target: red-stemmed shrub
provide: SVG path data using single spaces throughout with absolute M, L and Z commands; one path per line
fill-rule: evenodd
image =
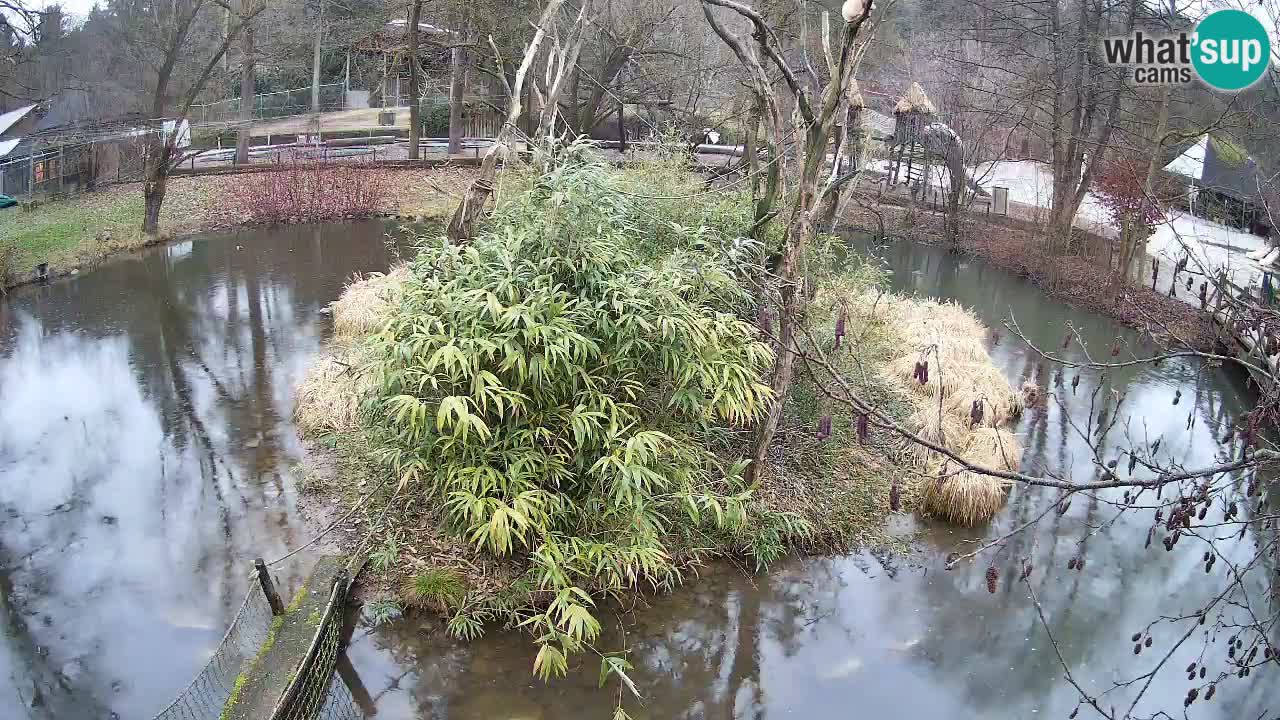
M 292 160 L 273 170 L 243 175 L 240 182 L 232 184 L 231 202 L 248 221 L 259 223 L 310 222 L 369 216 L 381 211 L 389 184 L 384 170 L 364 163 L 343 162 L 339 163 Z
M 1136 157 L 1122 156 L 1105 162 L 1096 184 L 1096 194 L 1100 202 L 1108 211 L 1115 226 L 1121 228 L 1127 227 L 1149 229 L 1164 219 L 1164 214 L 1156 198 L 1146 192 L 1144 185 L 1148 162 Z

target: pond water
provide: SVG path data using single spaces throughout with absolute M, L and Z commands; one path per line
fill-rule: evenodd
M 923 523 L 923 552 L 907 559 L 867 553 L 785 561 L 763 575 L 747 575 L 729 566 L 710 567 L 686 588 L 637 608 L 609 614 L 599 649 L 627 649 L 642 701 L 625 703 L 634 718 L 836 718 L 841 717 L 1066 718 L 1077 701 L 1025 587 L 1017 581 L 1015 559 L 1032 558 L 1034 586 L 1059 647 L 1084 687 L 1093 693 L 1148 669 L 1165 650 L 1134 657 L 1130 637 L 1161 613 L 1177 614 L 1199 608 L 1215 586 L 1205 583 L 1198 552 L 1165 553 L 1158 540 L 1144 551 L 1146 527 L 1124 517 L 1113 524 L 1119 495 L 1077 499 L 1063 517 L 1051 513 L 1042 533 L 1015 536 L 998 560 L 1005 571 L 994 595 L 985 589 L 985 563 L 943 570 L 947 552 L 973 548 L 965 541 L 998 536 L 1038 515 L 1057 499 L 1056 491 L 1016 491 L 991 527 L 970 531 Z M 1038 356 L 1006 333 L 991 349 L 995 361 L 1015 384 L 1034 380 L 1060 397 L 1026 414 L 1015 427 L 1026 448 L 1024 469 L 1092 481 L 1100 475 L 1090 463 L 1090 443 L 1112 458 L 1134 438 L 1163 438 L 1160 458 L 1196 467 L 1214 464 L 1233 450 L 1219 445 L 1220 423 L 1247 410 L 1249 397 L 1241 375 L 1178 361 L 1109 375 L 1085 372 L 1074 394 L 1069 373 L 1059 388 Z M 581 660 L 566 679 L 543 685 L 530 674 L 534 652 L 525 636 L 497 631 L 467 646 L 446 639 L 437 620 L 420 618 L 356 632 L 348 652 L 379 718 L 608 718 L 617 693 L 598 689 L 598 659 Z M 1104 358 L 1117 335 L 1138 346 L 1138 336 L 1101 317 L 1064 306 L 1017 277 L 931 247 L 902 244 L 877 249 L 854 243 L 892 269 L 894 290 L 958 301 L 975 309 L 992 328 L 1011 316 L 1040 347 L 1060 348 L 1068 320 L 1082 340 Z M 1212 702 L 1194 707 L 1197 718 L 1253 718 L 1280 705 L 1280 685 L 1256 678 L 1223 683 Z M 1180 673 L 1201 645 L 1175 655 L 1172 671 L 1158 675 L 1141 710 L 1178 710 L 1189 685 Z M 1087 426 L 1093 390 L 1124 392 L 1127 420 L 1104 438 Z M 1068 560 L 1082 551 L 1088 559 L 1083 572 L 1067 570 Z M 1167 626 L 1155 632 L 1157 642 L 1172 642 L 1175 630 Z M 1226 651 L 1217 645 L 1205 655 L 1221 664 Z M 1253 549 L 1248 538 L 1239 553 Z
M 293 477 L 302 449 L 291 421 L 292 387 L 329 330 L 321 311 L 353 272 L 385 269 L 384 225 L 371 223 L 320 228 L 295 227 L 217 236 L 161 248 L 43 288 L 29 288 L 0 303 L 0 612 L 0 716 L 44 718 L 148 718 L 186 684 L 216 644 L 245 585 L 244 570 L 254 555 L 272 557 L 306 539 Z M 628 649 L 643 702 L 626 703 L 635 718 L 922 717 L 1066 717 L 1075 701 L 1025 587 L 1007 570 L 993 595 L 986 592 L 982 564 L 944 571 L 943 556 L 969 540 L 996 536 L 1039 514 L 1057 495 L 1043 491 L 1017 491 L 989 528 L 966 532 L 923 523 L 923 550 L 909 559 L 866 553 L 785 561 L 761 576 L 713 566 L 683 590 L 609 615 L 600 649 Z M 1129 637 L 1157 615 L 1192 611 L 1211 593 L 1196 553 L 1142 549 L 1147 525 L 1115 517 L 1114 497 L 1079 499 L 1040 533 L 1016 536 L 1001 557 L 1034 559 L 1033 584 L 1060 649 L 1083 686 L 1095 692 L 1151 666 L 1161 645 L 1135 659 Z M 544 686 L 531 675 L 533 652 L 525 635 L 495 631 L 469 646 L 452 642 L 432 618 L 414 617 L 387 626 L 355 628 L 343 677 L 366 713 L 383 719 L 609 717 L 617 694 L 597 688 L 597 662 L 581 662 L 566 679 Z M 1201 467 L 1233 452 L 1219 443 L 1221 423 L 1248 408 L 1242 377 L 1187 361 L 1101 376 L 1086 371 L 1073 394 L 1068 373 L 1054 400 L 1019 420 L 1028 470 L 1094 479 L 1090 443 L 1112 458 L 1135 437 L 1162 438 L 1162 457 Z M 1020 279 L 929 247 L 899 245 L 874 250 L 892 270 L 896 289 L 962 301 L 994 326 L 1012 314 L 1029 337 L 1051 348 L 1059 345 L 1068 319 L 1093 348 L 1108 348 L 1119 331 L 1110 321 L 1062 306 Z M 1280 686 L 1261 671 L 1248 680 L 1224 682 L 1213 702 L 1193 707 L 1195 718 L 1250 718 L 1280 706 Z M 1054 373 L 1005 332 L 992 354 L 1015 384 L 1031 379 L 1053 389 Z M 1102 438 L 1088 424 L 1092 391 L 1123 392 L 1128 423 Z M 1173 671 L 1156 676 L 1149 706 L 1177 710 L 1187 687 L 1180 653 Z M 1089 562 L 1082 573 L 1065 568 L 1082 545 Z M 294 585 L 307 562 L 287 565 L 281 580 Z M 1155 640 L 1167 646 L 1175 629 L 1165 625 Z
M 307 540 L 299 516 L 292 468 L 303 452 L 292 420 L 293 388 L 329 330 L 321 309 L 337 296 L 352 273 L 387 269 L 382 222 L 328 227 L 298 227 L 220 235 L 171 245 L 116 261 L 78 277 L 17 291 L 0 306 L 0 718 L 149 718 L 186 685 L 217 643 L 247 586 L 245 571 L 254 556 L 275 557 Z M 283 565 L 280 578 L 289 585 L 309 568 L 302 562 Z

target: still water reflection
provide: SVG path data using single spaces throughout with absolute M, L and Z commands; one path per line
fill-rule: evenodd
M 247 584 L 242 574 L 254 555 L 273 557 L 304 539 L 291 470 L 302 452 L 292 421 L 292 388 L 329 330 L 320 308 L 335 298 L 353 271 L 385 270 L 388 260 L 382 223 L 247 232 L 170 245 L 46 287 L 24 289 L 0 304 L 0 718 L 148 718 L 184 687 L 215 646 Z M 305 561 L 284 567 L 280 580 L 293 585 Z
M 792 560 L 763 575 L 747 576 L 728 568 L 710 568 L 691 586 L 639 609 L 615 613 L 599 646 L 606 650 L 628 648 L 643 701 L 627 703 L 636 718 L 783 718 L 901 717 L 1002 718 L 1066 717 L 1076 702 L 1025 588 L 1016 582 L 1016 571 L 1005 570 L 994 595 L 986 592 L 982 565 L 942 571 L 944 555 L 969 540 L 997 536 L 1037 515 L 1057 498 L 1052 492 L 1017 490 L 991 527 L 968 532 L 927 526 L 924 553 L 910 561 L 862 553 L 844 557 Z M 1196 610 L 1212 590 L 1195 553 L 1143 549 L 1147 525 L 1116 517 L 1115 496 L 1092 498 L 1078 498 L 1064 517 L 1052 515 L 1041 534 L 1017 536 L 1000 557 L 1005 568 L 1024 555 L 1037 567 L 1033 583 L 1063 654 L 1084 686 L 1095 693 L 1151 667 L 1155 652 L 1134 658 L 1129 637 L 1157 615 Z M 992 354 L 1012 382 L 1034 381 L 1054 391 L 1055 399 L 1023 416 L 1016 429 L 1027 448 L 1025 469 L 1095 480 L 1089 444 L 1097 444 L 1108 459 L 1144 438 L 1162 438 L 1161 459 L 1199 467 L 1224 459 L 1232 449 L 1219 445 L 1223 421 L 1244 411 L 1249 398 L 1239 376 L 1186 361 L 1110 374 L 1083 373 L 1077 391 L 1006 332 Z M 532 649 L 523 636 L 497 631 L 468 646 L 444 638 L 437 621 L 414 618 L 381 629 L 359 628 L 348 651 L 380 718 L 609 718 L 615 696 L 596 687 L 598 662 L 584 661 L 566 679 L 545 686 L 531 677 Z M 1089 346 L 1108 349 L 1117 335 L 1137 345 L 1139 339 L 1106 319 L 1059 304 L 1016 277 L 924 246 L 899 245 L 871 250 L 892 269 L 895 290 L 961 301 L 974 309 L 993 327 L 1012 315 L 1038 345 L 1059 347 L 1067 320 Z M 1192 708 L 1194 718 L 1249 718 L 1280 707 L 1280 684 L 1269 681 L 1272 670 L 1247 680 L 1223 682 L 1212 702 Z M 1158 676 L 1141 711 L 1179 710 L 1188 685 L 1181 670 L 1201 645 L 1175 655 L 1172 671 Z M 1122 421 L 1105 437 L 1089 427 L 1090 399 L 1095 388 L 1126 395 Z M 1265 590 L 1275 572 L 1265 567 L 1251 577 L 1251 590 Z M 1067 570 L 1067 561 L 1082 552 L 1089 560 L 1083 573 Z M 1234 550 L 1237 557 L 1249 555 L 1255 539 L 1247 538 Z M 1166 626 L 1155 639 L 1168 644 L 1176 632 Z M 1214 645 L 1205 657 L 1220 663 L 1224 649 Z
M 105 266 L 80 278 L 19 292 L 0 307 L 0 718 L 148 718 L 187 682 L 215 645 L 244 586 L 243 569 L 253 555 L 272 556 L 304 537 L 291 470 L 301 451 L 291 419 L 291 388 L 329 330 L 321 312 L 352 272 L 386 268 L 381 225 L 248 232 L 175 245 Z M 1024 588 L 1006 571 L 994 596 L 983 588 L 982 567 L 941 571 L 942 556 L 962 542 L 1006 531 L 1046 508 L 1053 494 L 1018 491 L 993 526 L 972 533 L 926 526 L 925 551 L 910 560 L 868 554 L 793 560 L 755 577 L 717 566 L 682 591 L 614 616 L 599 647 L 629 649 L 644 702 L 628 706 L 636 718 L 927 717 L 998 718 L 1065 717 L 1075 703 Z M 1093 532 L 1116 513 L 1104 497 L 1078 501 L 1039 536 L 1020 536 L 1002 556 L 1034 558 L 1036 587 L 1063 653 L 1086 686 L 1099 689 L 1149 667 L 1150 655 L 1133 658 L 1128 637 L 1155 614 L 1195 609 L 1209 591 L 1196 554 L 1142 550 L 1146 527 L 1124 519 Z M 1218 443 L 1222 422 L 1244 410 L 1249 400 L 1239 378 L 1189 362 L 1100 376 L 1085 372 L 1077 391 L 1006 334 L 992 353 L 1011 380 L 1054 388 L 1058 398 L 1020 420 L 1029 469 L 1093 478 L 1088 444 L 1099 443 L 1112 458 L 1134 438 L 1162 438 L 1162 458 L 1203 466 L 1232 452 Z M 546 686 L 531 679 L 531 645 L 519 634 L 496 632 L 469 646 L 451 642 L 434 619 L 413 618 L 386 628 L 356 628 L 342 675 L 359 703 L 382 719 L 608 717 L 614 697 L 596 688 L 596 663 L 581 665 L 565 680 Z M 995 325 L 1012 313 L 1037 342 L 1056 347 L 1068 319 L 1091 346 L 1108 348 L 1118 331 L 1110 321 L 1060 305 L 1017 278 L 924 247 L 901 245 L 876 250 L 893 270 L 896 289 L 960 300 Z M 1195 718 L 1250 718 L 1280 705 L 1280 687 L 1261 672 L 1250 681 L 1224 683 L 1213 702 L 1193 708 Z M 1125 424 L 1104 438 L 1087 429 L 1090 393 L 1097 387 L 1127 394 Z M 1187 687 L 1176 671 L 1157 678 L 1151 698 L 1174 711 Z M 1085 548 L 1087 570 L 1070 573 L 1065 562 Z M 285 567 L 283 581 L 291 585 L 306 562 Z M 1261 590 L 1274 571 L 1268 567 L 1252 581 Z

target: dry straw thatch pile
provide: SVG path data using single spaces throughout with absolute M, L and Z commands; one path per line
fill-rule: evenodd
M 917 409 L 906 421 L 907 429 L 976 465 L 1003 470 L 1017 470 L 1021 459 L 1021 447 L 1016 437 L 1003 427 L 1023 410 L 1022 400 L 990 358 L 985 346 L 986 330 L 973 313 L 954 303 L 881 296 L 878 301 L 864 301 L 864 307 L 892 326 L 901 337 L 901 354 L 885 365 L 883 374 L 906 387 Z M 953 460 L 915 444 L 907 449 L 926 478 L 923 493 L 926 512 L 963 525 L 973 525 L 991 518 L 1005 503 L 1009 483 L 996 478 L 959 470 Z M 917 373 L 917 364 L 927 361 L 929 369 L 922 384 Z
M 397 300 L 397 293 L 410 276 L 409 265 L 400 265 L 387 274 L 375 273 L 365 278 L 357 277 L 331 306 L 334 320 L 334 333 L 336 337 L 350 339 L 362 338 L 378 330 L 386 319 L 388 312 Z
M 897 103 L 894 110 L 895 114 L 912 113 L 920 113 L 926 115 L 933 115 L 937 113 L 936 108 L 918 82 L 912 82 L 906 94 Z
M 375 274 L 354 280 L 331 306 L 334 324 L 334 337 L 311 365 L 297 389 L 295 419 L 303 431 L 308 433 L 341 432 L 358 428 L 360 403 L 372 388 L 373 379 L 365 369 L 369 361 L 362 339 L 379 329 L 396 301 L 396 295 L 409 275 L 408 266 L 400 266 L 387 275 Z

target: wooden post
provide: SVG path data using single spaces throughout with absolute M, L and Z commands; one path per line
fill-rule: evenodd
M 275 589 L 264 561 L 262 558 L 256 558 L 254 564 L 260 586 L 271 607 L 273 615 L 278 616 L 284 614 L 284 607 L 281 599 Z
M 618 117 L 617 121 L 620 147 L 620 150 L 624 157 L 627 151 L 626 142 L 624 111 L 624 104 L 620 102 L 618 110 Z
M 908 185 L 908 189 L 914 199 L 914 191 L 911 186 L 911 179 L 914 161 L 915 143 L 913 138 L 908 149 L 906 148 L 907 169 L 906 174 L 906 184 Z

